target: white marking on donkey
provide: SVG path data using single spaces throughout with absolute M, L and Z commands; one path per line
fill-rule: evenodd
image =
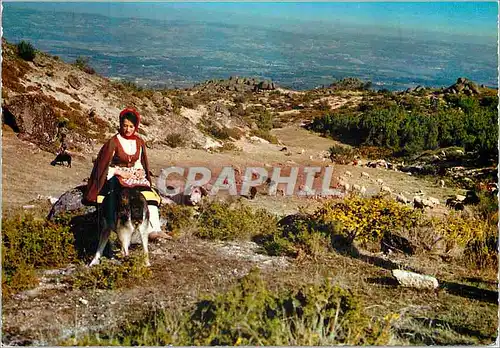
M 111 231 L 116 231 L 119 240 L 121 244 L 122 252 L 124 256 L 129 256 L 129 247 L 131 243 L 132 237 L 135 233 L 139 233 L 141 238 L 143 249 L 145 256 L 145 262 L 146 266 L 150 266 L 148 251 L 148 233 L 150 221 L 149 218 L 149 211 L 147 202 L 143 195 L 140 191 L 133 188 L 121 188 L 117 196 L 116 209 L 114 216 L 114 223 L 109 227 L 105 219 L 106 213 L 100 214 L 102 227 L 97 251 L 94 258 L 89 266 L 99 264 L 99 260 L 109 239 Z M 110 198 L 107 196 L 102 203 L 102 207 L 105 207 L 106 200 Z

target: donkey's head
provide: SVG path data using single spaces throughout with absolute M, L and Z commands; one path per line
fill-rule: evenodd
M 144 219 L 149 218 L 149 213 L 146 199 L 144 197 L 141 192 L 133 188 L 121 188 L 119 196 L 117 210 L 117 216 L 119 221 L 123 224 L 130 220 L 133 226 L 136 227 L 143 223 Z

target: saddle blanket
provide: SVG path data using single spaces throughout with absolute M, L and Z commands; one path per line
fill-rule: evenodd
M 161 201 L 161 196 L 160 198 L 159 194 L 147 187 L 143 187 L 145 188 L 141 192 L 149 205 L 159 206 Z M 98 195 L 97 198 L 97 203 L 100 204 L 102 203 L 105 197 L 104 195 Z
M 123 187 L 132 187 L 143 186 L 150 187 L 150 184 L 145 175 L 143 175 L 139 176 L 137 168 L 134 168 L 120 167 L 120 170 L 132 173 L 134 176 L 128 179 L 125 179 L 119 176 L 118 175 L 118 179 L 120 183 Z

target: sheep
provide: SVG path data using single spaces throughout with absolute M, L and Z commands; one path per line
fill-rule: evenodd
M 439 205 L 440 203 L 439 199 L 432 197 L 428 197 L 428 200 L 435 206 Z
M 377 184 L 378 184 L 382 186 L 384 183 L 382 179 L 378 179 L 376 180 Z
M 381 192 L 388 192 L 390 195 L 392 192 L 392 191 L 390 187 L 386 186 L 382 186 L 381 188 Z
M 353 176 L 351 172 L 347 171 L 346 170 L 344 174 L 348 177 L 352 177 Z
M 358 192 L 362 189 L 361 188 L 359 185 L 355 184 L 353 186 L 353 190 Z
M 364 172 L 362 172 L 361 175 L 361 177 L 370 178 L 370 175 L 368 173 Z
M 465 208 L 463 203 L 453 198 L 448 198 L 446 201 L 446 206 L 450 208 L 452 208 L 458 211 L 463 211 L 464 209 Z
M 444 180 L 440 180 L 439 183 L 440 187 L 443 188 L 445 187 L 445 183 Z
M 422 198 L 418 196 L 415 196 L 413 199 L 414 208 L 422 209 L 423 210 L 425 206 L 424 205 L 422 201 Z
M 341 175 L 342 176 L 337 177 L 337 181 L 342 182 L 346 182 L 348 181 L 346 177 Z
M 341 181 L 338 182 L 338 184 L 339 186 L 344 188 L 346 190 L 344 191 L 349 191 L 350 189 L 350 184 L 346 182 L 341 180 Z
M 397 194 L 395 198 L 396 198 L 396 201 L 404 204 L 408 204 L 409 202 L 409 200 L 401 193 L 399 194 Z
M 363 197 L 366 193 L 367 190 L 363 185 L 360 190 L 361 195 L 363 195 Z

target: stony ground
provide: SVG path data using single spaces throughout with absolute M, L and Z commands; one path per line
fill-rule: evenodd
M 270 281 L 297 284 L 306 279 L 312 280 L 327 277 L 359 294 L 367 303 L 367 314 L 380 316 L 390 313 L 400 313 L 398 344 L 416 342 L 415 335 L 420 333 L 425 343 L 490 343 L 494 340 L 497 324 L 496 275 L 470 271 L 455 265 L 444 263 L 440 258 L 398 257 L 388 259 L 380 255 L 363 253 L 358 257 L 333 253 L 318 261 L 271 257 L 260 254 L 256 244 L 249 242 L 206 242 L 186 234 L 176 238 L 155 243 L 151 245 L 152 278 L 131 288 L 113 291 L 97 290 L 69 290 L 58 279 L 74 270 L 74 266 L 59 270 L 46 271 L 38 288 L 4 299 L 2 304 L 4 344 L 48 344 L 64 338 L 85 333 L 89 330 L 110 328 L 143 312 L 149 306 L 160 303 L 169 308 L 191 303 L 202 294 L 219 292 L 256 266 L 260 267 Z M 57 197 L 68 189 L 78 185 L 91 171 L 91 156 L 75 158 L 72 168 L 49 165 L 54 156 L 19 140 L 12 131 L 4 129 L 2 140 L 3 161 L 2 165 L 3 207 L 4 212 L 35 203 L 38 195 Z M 321 152 L 327 150 L 334 142 L 311 134 L 296 125 L 272 131 L 283 143 L 279 145 L 243 142 L 238 144 L 243 151 L 210 154 L 203 150 L 185 149 L 150 149 L 149 156 L 154 173 L 168 166 L 193 164 L 215 168 L 226 165 L 246 166 L 250 164 L 291 166 L 328 165 L 320 157 Z M 344 175 L 346 170 L 352 172 L 349 183 L 362 185 L 374 192 L 379 190 L 379 185 L 373 180 L 380 179 L 395 192 L 404 192 L 410 196 L 421 190 L 443 201 L 448 194 L 457 193 L 456 189 L 439 187 L 434 182 L 413 177 L 403 173 L 379 169 L 334 165 L 334 176 Z M 448 284 L 446 290 L 430 293 L 401 288 L 394 284 L 389 271 L 401 264 L 409 265 L 420 272 L 435 275 L 441 283 Z M 280 215 L 295 213 L 301 207 L 311 210 L 320 203 L 316 200 L 293 197 L 277 197 L 260 196 L 254 201 L 243 201 L 254 207 L 261 207 Z M 445 330 L 428 321 L 429 318 L 439 318 L 448 330 L 446 334 L 427 334 L 431 341 L 425 341 L 424 327 Z M 446 214 L 446 208 L 441 207 L 434 209 L 433 214 Z M 362 172 L 369 172 L 371 180 L 360 177 Z M 285 145 L 291 155 L 278 151 Z

